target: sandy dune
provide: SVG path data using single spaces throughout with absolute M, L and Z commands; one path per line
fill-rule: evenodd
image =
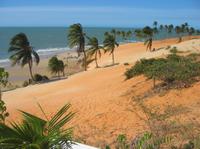
M 133 138 L 136 134 L 144 131 L 147 129 L 143 121 L 133 112 L 132 101 L 132 96 L 143 94 L 144 92 L 152 87 L 151 81 L 145 81 L 145 78 L 141 77 L 137 77 L 125 82 L 124 71 L 131 66 L 125 66 L 122 64 L 126 62 L 133 64 L 137 59 L 155 57 L 166 55 L 169 51 L 164 48 L 169 45 L 176 46 L 182 50 L 187 46 L 187 50 L 198 51 L 200 50 L 200 39 L 194 39 L 189 41 L 185 41 L 177 45 L 177 39 L 167 39 L 169 40 L 155 41 L 153 45 L 156 49 L 161 48 L 163 49 L 153 52 L 147 52 L 143 43 L 134 43 L 121 45 L 116 50 L 115 57 L 116 55 L 116 62 L 121 64 L 115 66 L 96 69 L 92 69 L 96 66 L 91 63 L 89 71 L 79 73 L 72 76 L 67 79 L 49 83 L 31 86 L 10 91 L 4 93 L 3 97 L 7 105 L 10 116 L 9 120 L 15 120 L 20 117 L 17 109 L 23 110 L 41 116 L 41 112 L 37 106 L 37 102 L 39 102 L 45 110 L 48 115 L 52 114 L 60 107 L 64 104 L 70 102 L 72 106 L 73 111 L 78 112 L 71 123 L 74 127 L 75 138 L 80 141 L 96 146 L 102 146 L 106 144 L 113 144 L 119 134 L 127 134 L 128 138 L 129 139 Z M 200 83 L 196 83 L 192 88 L 176 91 L 172 91 L 162 96 L 157 95 L 149 98 L 148 102 L 155 105 L 164 106 L 168 104 L 186 106 L 191 110 L 188 114 L 198 118 L 197 114 L 200 114 L 200 98 L 199 100 L 200 94 L 199 90 L 200 88 Z M 111 57 L 108 55 L 104 55 L 99 61 L 99 66 L 104 66 L 111 63 Z

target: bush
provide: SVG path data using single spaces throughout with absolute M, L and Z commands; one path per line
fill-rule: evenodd
M 48 81 L 49 79 L 45 74 L 43 77 L 43 81 Z
M 34 77 L 34 81 L 38 82 L 43 81 L 43 76 L 39 74 L 35 74 Z
M 43 76 L 39 74 L 35 74 L 34 77 L 34 81 L 39 82 L 44 81 L 48 81 L 50 79 L 48 77 L 44 75 L 45 76 Z
M 170 49 L 170 53 L 175 54 L 178 52 L 178 51 L 176 47 L 172 47 L 174 48 Z
M 129 63 L 125 62 L 124 64 L 125 66 L 129 65 Z
M 154 79 L 154 84 L 156 79 L 164 82 L 165 84 L 170 85 L 174 83 L 178 86 L 181 87 L 186 87 L 192 83 L 196 78 L 200 76 L 200 62 L 196 61 L 197 60 L 190 56 L 177 56 L 174 50 L 172 55 L 171 53 L 166 59 L 162 58 L 154 59 L 143 59 L 139 61 L 131 68 L 125 72 L 126 78 L 129 79 L 135 76 L 144 74 L 147 78 L 152 79 Z
M 30 84 L 29 83 L 28 81 L 23 81 L 25 82 L 21 85 L 24 87 L 26 87 Z

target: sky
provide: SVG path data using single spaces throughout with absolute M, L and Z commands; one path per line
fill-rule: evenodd
M 162 24 L 173 24 L 177 25 L 182 23 L 187 22 L 192 26 L 200 28 L 200 0 L 0 0 L 0 26 L 64 26 L 68 26 L 74 23 L 80 23 L 85 26 L 90 27 L 139 27 L 147 25 L 152 25 L 152 21 L 157 21 Z

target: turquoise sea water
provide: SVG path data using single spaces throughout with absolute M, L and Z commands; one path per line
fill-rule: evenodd
M 22 32 L 26 34 L 28 37 L 31 44 L 40 55 L 46 55 L 54 53 L 62 52 L 70 49 L 68 46 L 67 42 L 67 38 L 68 28 L 64 27 L 0 27 L 0 65 L 7 62 L 8 60 L 9 54 L 7 51 L 9 46 L 9 42 L 12 37 L 18 33 Z M 104 33 L 107 31 L 111 31 L 112 29 L 113 28 L 93 27 L 87 27 L 89 28 L 84 28 L 84 30 L 88 36 L 93 37 L 93 36 L 97 37 L 100 43 L 102 44 L 104 37 Z M 118 38 L 118 42 L 134 42 L 139 40 L 134 37 L 133 37 L 128 40 L 129 41 L 125 41 L 121 38 Z M 115 28 L 116 30 L 127 31 L 131 30 L 131 31 L 135 30 L 132 28 Z M 156 38 L 158 39 L 163 38 L 165 38 L 165 34 L 159 33 Z M 173 34 L 171 34 L 171 36 L 176 36 Z

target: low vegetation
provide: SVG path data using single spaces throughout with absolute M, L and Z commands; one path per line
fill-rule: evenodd
M 8 76 L 9 76 L 8 72 L 5 71 L 5 69 L 0 67 L 0 124 L 5 122 L 6 117 L 8 117 L 9 113 L 8 115 L 7 109 L 3 100 L 2 99 L 1 86 L 6 86 L 8 82 Z
M 188 87 L 194 82 L 198 80 L 200 75 L 200 62 L 197 57 L 199 56 L 198 54 L 194 54 L 186 56 L 180 56 L 176 54 L 176 50 L 172 48 L 171 52 L 174 52 L 165 58 L 161 58 L 141 59 L 140 61 L 136 62 L 136 64 L 125 72 L 126 78 L 129 79 L 135 76 L 142 75 L 143 75 L 149 79 L 153 79 L 153 85 L 155 88 L 156 84 L 156 80 L 161 81 L 162 85 L 163 85 L 169 88 L 172 87 L 180 88 L 184 87 Z

